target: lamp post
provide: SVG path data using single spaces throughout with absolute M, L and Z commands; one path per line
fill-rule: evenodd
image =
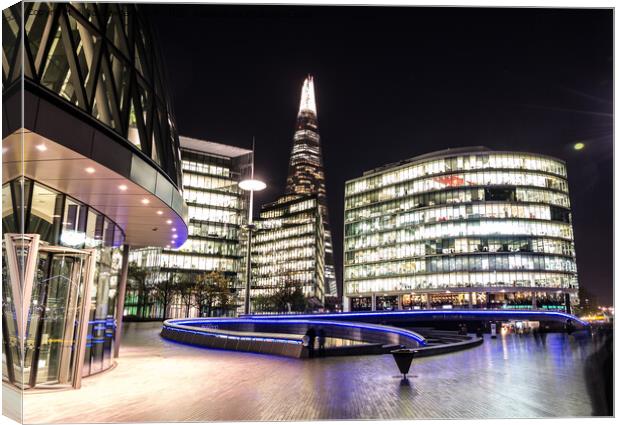
M 251 178 L 240 181 L 238 185 L 241 189 L 250 193 L 248 211 L 248 220 L 247 225 L 248 233 L 247 252 L 246 271 L 245 294 L 244 312 L 246 315 L 250 313 L 250 299 L 251 277 L 251 259 L 252 233 L 254 228 L 253 221 L 253 193 L 256 191 L 261 191 L 266 188 L 266 184 L 262 181 L 254 178 L 254 141 L 253 144 L 252 154 L 251 173 Z

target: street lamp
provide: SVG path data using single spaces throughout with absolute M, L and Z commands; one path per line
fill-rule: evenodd
M 266 188 L 266 184 L 262 181 L 254 178 L 254 140 L 253 142 L 251 171 L 251 175 L 250 179 L 246 179 L 239 182 L 238 184 L 241 189 L 250 192 L 248 212 L 248 220 L 247 224 L 248 234 L 247 252 L 246 273 L 244 312 L 246 315 L 250 313 L 250 298 L 251 276 L 251 257 L 252 233 L 254 228 L 253 221 L 253 193 L 256 191 L 261 191 Z

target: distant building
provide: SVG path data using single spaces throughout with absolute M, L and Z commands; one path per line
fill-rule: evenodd
M 236 308 L 242 303 L 238 297 L 243 296 L 242 283 L 244 273 L 245 244 L 241 229 L 247 218 L 247 196 L 237 185 L 251 163 L 252 151 L 232 146 L 180 136 L 183 177 L 183 195 L 189 211 L 189 235 L 186 242 L 176 249 L 173 238 L 165 248 L 150 248 L 132 252 L 130 261 L 148 270 L 147 282 L 150 287 L 162 287 L 161 281 L 171 282 L 169 289 L 172 299 L 164 312 L 161 297 L 154 297 L 152 293 L 143 295 L 136 289 L 128 291 L 125 307 L 125 315 L 151 318 L 199 316 L 198 303 L 191 299 L 183 300 L 175 286 L 180 281 L 194 281 L 197 276 L 212 272 L 222 273 L 230 284 L 234 297 L 236 307 L 223 310 L 216 308 L 210 311 L 210 315 L 231 315 L 236 313 Z
M 565 162 L 558 159 L 532 153 L 502 152 L 476 147 L 443 150 L 368 171 L 361 177 L 345 182 L 344 286 L 346 298 L 345 307 L 350 310 L 375 310 L 473 307 L 478 308 L 536 308 L 568 310 L 577 303 L 578 284 Z
M 262 297 L 272 296 L 285 288 L 299 287 L 307 299 L 314 300 L 318 306 L 324 303 L 325 282 L 324 273 L 324 231 L 319 202 L 316 195 L 285 195 L 275 202 L 262 207 L 252 245 L 252 276 L 251 299 L 254 303 L 251 310 L 259 312 L 268 309 L 261 301 Z
M 337 297 L 337 280 L 335 272 L 331 231 L 327 202 L 327 193 L 325 183 L 325 178 L 318 126 L 317 110 L 313 77 L 309 75 L 305 80 L 302 89 L 299 112 L 297 118 L 296 130 L 294 134 L 287 181 L 286 194 L 307 195 L 317 195 L 325 234 L 324 241 L 325 288 L 326 294 Z

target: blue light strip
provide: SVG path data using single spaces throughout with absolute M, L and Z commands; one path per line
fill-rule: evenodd
M 515 317 L 522 316 L 551 316 L 560 317 L 567 320 L 569 319 L 577 322 L 585 326 L 589 326 L 587 322 L 581 320 L 575 316 L 561 312 L 540 311 L 506 310 L 482 310 L 478 311 L 466 310 L 420 310 L 418 311 L 402 311 L 380 312 L 364 312 L 342 313 L 324 313 L 310 314 L 288 315 L 274 315 L 266 316 L 256 315 L 242 316 L 245 318 L 262 321 L 285 320 L 293 318 L 306 319 L 315 319 L 332 318 L 336 319 L 341 318 L 374 317 L 414 316 L 443 315 L 475 316 L 484 315 L 509 316 Z
M 264 337 L 244 336 L 239 336 L 224 334 L 210 332 L 206 331 L 185 329 L 174 326 L 170 326 L 164 325 L 163 328 L 169 330 L 173 332 L 178 332 L 195 334 L 200 335 L 207 335 L 219 338 L 234 340 L 240 340 L 268 342 L 279 342 L 298 345 L 302 344 L 302 341 L 297 339 L 271 338 Z
M 257 318 L 254 316 L 241 319 L 219 318 L 172 319 L 166 321 L 164 325 L 199 326 L 221 323 L 243 323 L 280 324 L 284 323 L 289 324 L 320 325 L 362 329 L 371 330 L 380 332 L 400 335 L 413 340 L 420 345 L 426 345 L 426 341 L 424 337 L 415 332 L 404 329 L 380 325 L 361 323 L 358 322 L 354 323 L 331 321 L 321 320 L 302 320 L 281 315 L 282 319 Z M 209 333 L 206 331 L 200 331 L 203 333 Z

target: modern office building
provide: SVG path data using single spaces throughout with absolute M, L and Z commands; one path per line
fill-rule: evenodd
M 19 3 L 2 11 L 3 39 L 2 193 L 3 247 L 3 379 L 23 389 L 44 386 L 80 386 L 82 377 L 110 368 L 117 354 L 129 247 L 168 245 L 175 227 L 176 243 L 182 244 L 187 236 L 187 207 L 181 195 L 181 174 L 178 138 L 159 55 L 149 24 L 135 4 L 57 3 Z
M 539 154 L 494 151 L 481 147 L 452 149 L 431 153 L 369 171 L 361 177 L 346 182 L 345 193 L 344 283 L 346 299 L 345 308 L 352 310 L 421 309 L 430 308 L 535 308 L 569 310 L 577 301 L 578 284 L 565 162 Z
M 318 129 L 318 119 L 313 76 L 309 75 L 305 80 L 302 87 L 300 106 L 297 118 L 296 129 L 293 139 L 293 145 L 290 158 L 286 190 L 286 194 L 305 195 L 317 195 L 325 234 L 325 256 L 324 260 L 325 268 L 325 286 L 326 294 L 337 296 L 337 280 L 335 272 L 330 224 L 327 202 L 327 195 L 322 154 Z
M 285 288 L 300 288 L 305 298 L 316 301 L 316 305 L 323 305 L 325 296 L 324 257 L 324 230 L 319 200 L 316 195 L 285 195 L 275 202 L 263 206 L 259 218 L 256 222 L 257 228 L 253 237 L 252 252 L 252 275 L 251 298 L 254 302 L 253 311 L 259 312 L 270 309 L 264 304 L 264 297 L 272 296 Z
M 200 310 L 200 297 L 182 296 L 176 284 L 185 282 L 196 282 L 197 278 L 210 272 L 220 272 L 229 283 L 235 304 L 225 309 L 216 307 L 208 312 L 213 315 L 228 315 L 236 313 L 237 308 L 243 305 L 244 260 L 246 251 L 245 235 L 241 228 L 247 221 L 247 194 L 239 188 L 238 183 L 248 172 L 252 159 L 252 151 L 228 145 L 181 136 L 180 141 L 183 176 L 183 196 L 189 208 L 189 236 L 184 244 L 175 248 L 172 242 L 163 248 L 151 248 L 132 251 L 129 261 L 146 270 L 146 291 L 132 290 L 127 292 L 125 307 L 125 316 L 138 316 L 145 318 L 196 317 L 207 313 Z

